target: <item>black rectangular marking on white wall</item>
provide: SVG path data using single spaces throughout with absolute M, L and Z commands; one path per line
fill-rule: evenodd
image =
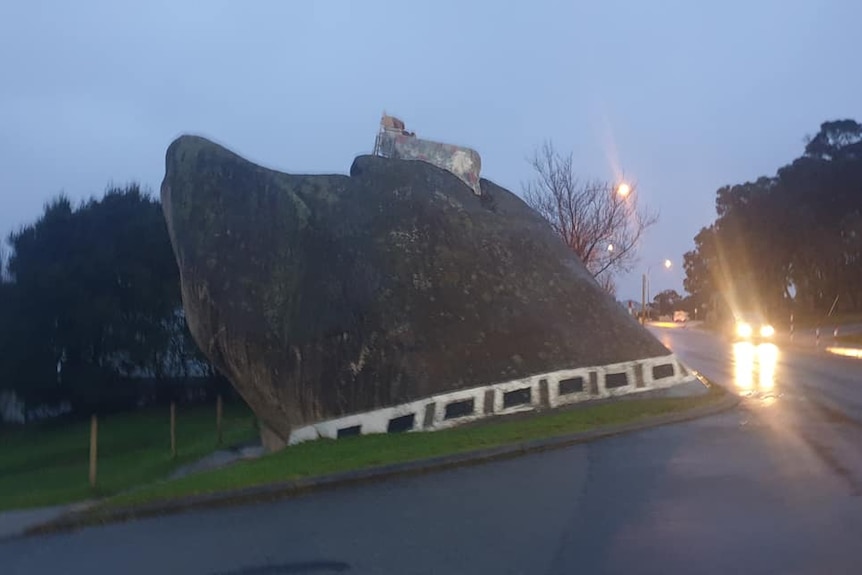
M 628 385 L 628 376 L 626 372 L 619 372 L 617 373 L 607 373 L 605 377 L 605 387 L 610 389 L 611 388 L 616 388 L 623 387 Z
M 560 380 L 558 384 L 558 395 L 565 395 L 575 393 L 579 393 L 584 391 L 584 378 L 579 376 Z
M 674 367 L 672 363 L 657 365 L 652 367 L 652 375 L 654 380 L 662 379 L 674 376 Z
M 387 428 L 387 432 L 390 433 L 405 432 L 413 429 L 415 424 L 415 413 L 410 414 L 390 419 Z
M 528 404 L 532 403 L 532 388 L 528 387 L 519 389 L 503 393 L 503 408 L 513 407 L 517 405 Z
M 361 434 L 361 425 L 357 425 L 348 427 L 337 429 L 337 438 L 352 436 L 357 436 Z
M 444 419 L 452 419 L 474 415 L 475 411 L 475 405 L 474 398 L 469 398 L 469 399 L 448 403 L 445 408 L 445 412 Z

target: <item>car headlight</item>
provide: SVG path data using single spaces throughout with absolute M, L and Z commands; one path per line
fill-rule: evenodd
M 737 334 L 741 337 L 746 338 L 751 337 L 753 332 L 752 327 L 748 323 L 742 322 L 737 322 L 736 328 Z
M 761 337 L 765 337 L 768 338 L 773 336 L 775 332 L 773 326 L 766 324 L 760 327 L 760 333 Z

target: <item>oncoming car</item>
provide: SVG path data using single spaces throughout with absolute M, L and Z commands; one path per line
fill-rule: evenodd
M 733 327 L 734 337 L 739 340 L 746 341 L 760 341 L 771 340 L 775 334 L 775 330 L 772 324 L 765 319 L 761 314 L 753 313 L 741 313 L 736 315 Z

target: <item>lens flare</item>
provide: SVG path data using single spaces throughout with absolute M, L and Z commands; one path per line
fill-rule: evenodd
M 734 367 L 734 380 L 736 387 L 743 391 L 751 391 L 754 386 L 754 346 L 748 342 L 738 342 L 733 345 Z
M 758 384 L 762 391 L 771 391 L 775 386 L 775 374 L 778 356 L 778 348 L 773 344 L 765 343 L 758 346 L 757 351 L 757 358 L 759 374 Z
M 733 347 L 734 373 L 734 382 L 737 388 L 748 395 L 754 392 L 771 392 L 776 386 L 776 371 L 779 354 L 778 347 L 771 343 L 764 343 L 757 345 L 747 342 L 736 342 Z

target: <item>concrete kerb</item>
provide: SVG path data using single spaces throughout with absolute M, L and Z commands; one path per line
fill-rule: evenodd
M 715 402 L 683 411 L 646 418 L 628 423 L 604 427 L 584 432 L 528 441 L 480 450 L 315 477 L 242 488 L 228 491 L 198 495 L 102 511 L 97 510 L 70 513 L 59 518 L 24 530 L 23 537 L 71 531 L 85 527 L 197 510 L 276 500 L 339 487 L 385 480 L 390 478 L 417 475 L 460 467 L 476 465 L 569 446 L 660 426 L 688 421 L 716 414 L 736 407 L 741 398 L 722 389 L 725 396 Z

